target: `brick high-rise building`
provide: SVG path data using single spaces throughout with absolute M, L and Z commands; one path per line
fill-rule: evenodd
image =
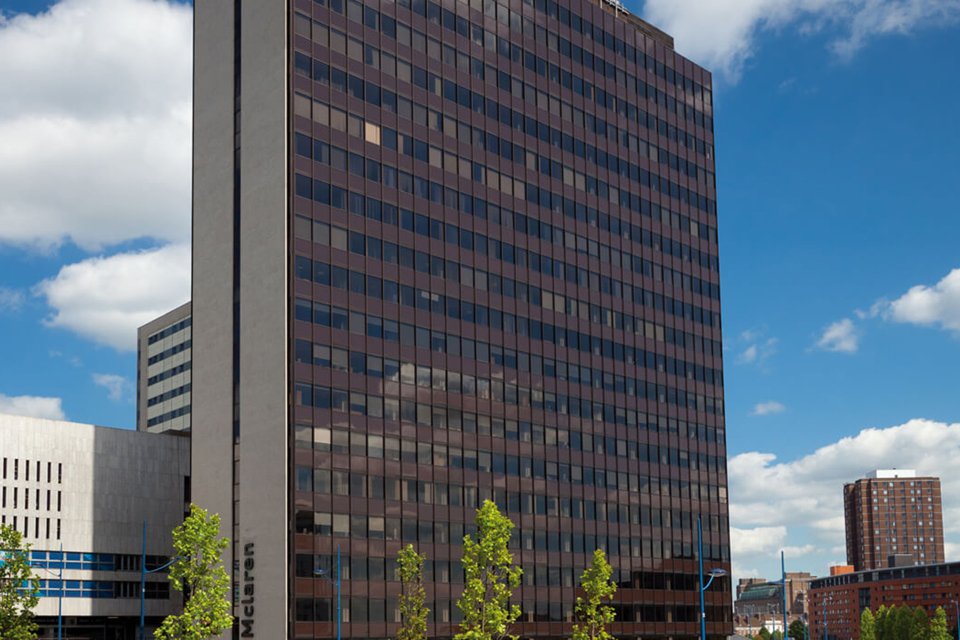
M 618 583 L 616 636 L 635 638 L 694 638 L 699 632 L 696 518 L 703 517 L 705 568 L 730 568 L 711 75 L 675 52 L 671 38 L 611 3 L 581 0 L 365 0 L 196 0 L 195 35 L 192 438 L 195 500 L 222 515 L 231 539 L 240 636 L 265 639 L 335 637 L 334 555 L 341 553 L 343 638 L 389 638 L 397 632 L 395 554 L 408 541 L 426 555 L 431 637 L 450 637 L 458 621 L 461 543 L 483 498 L 495 500 L 517 525 L 511 548 L 525 575 L 514 599 L 524 612 L 513 631 L 524 637 L 558 638 L 569 635 L 577 581 L 594 548 L 607 549 Z M 721 578 L 707 591 L 707 634 L 720 639 L 732 632 L 730 580 Z
M 914 470 L 876 470 L 867 477 L 844 485 L 844 497 L 847 561 L 857 571 L 885 568 L 892 565 L 912 565 L 939 564 L 944 562 L 944 547 L 940 479 L 933 477 L 917 477 Z

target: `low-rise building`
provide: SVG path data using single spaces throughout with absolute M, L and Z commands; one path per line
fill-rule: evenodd
M 56 638 L 58 611 L 62 609 L 65 637 L 95 640 L 123 640 L 135 638 L 140 608 L 140 575 L 146 522 L 145 550 L 148 569 L 166 562 L 172 552 L 172 529 L 182 521 L 189 496 L 189 439 L 183 435 L 155 434 L 59 421 L 0 415 L 0 522 L 20 530 L 31 547 L 31 561 L 41 582 L 41 601 L 36 611 L 42 630 L 41 638 Z M 165 573 L 148 574 L 145 591 L 145 611 L 148 629 L 181 607 L 180 594 L 172 593 Z
M 945 609 L 950 627 L 954 629 L 957 623 L 955 601 L 960 601 L 960 562 L 929 565 L 904 566 L 840 574 L 816 579 L 811 582 L 808 600 L 808 618 L 810 625 L 810 638 L 817 640 L 858 640 L 861 612 L 868 608 L 875 611 L 882 606 L 898 606 L 921 607 L 931 616 L 939 606 Z

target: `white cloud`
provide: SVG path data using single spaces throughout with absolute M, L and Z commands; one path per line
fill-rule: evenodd
M 93 382 L 98 386 L 102 387 L 107 390 L 108 398 L 115 402 L 120 402 L 132 399 L 135 389 L 133 383 L 125 377 L 114 374 L 98 374 L 96 373 L 92 375 Z
M 674 36 L 680 52 L 734 80 L 739 76 L 745 64 L 755 53 L 757 36 L 762 31 L 784 29 L 790 27 L 807 34 L 831 28 L 835 34 L 829 44 L 830 49 L 839 56 L 848 57 L 864 46 L 870 38 L 891 33 L 908 33 L 918 28 L 955 22 L 960 16 L 960 0 L 709 0 L 646 0 L 642 13 L 645 18 Z
M 773 337 L 766 337 L 766 328 L 750 329 L 741 332 L 735 339 L 726 341 L 734 345 L 740 352 L 736 359 L 737 364 L 756 364 L 763 370 L 766 363 L 776 352 L 778 339 Z
M 65 416 L 62 406 L 62 398 L 50 397 L 26 396 L 7 396 L 0 393 L 0 414 L 16 415 L 57 420 L 64 420 Z
M 756 527 L 748 529 L 742 529 L 731 526 L 730 532 L 731 538 L 731 552 L 732 556 L 740 558 L 749 556 L 768 555 L 780 550 L 787 537 L 787 531 L 785 526 L 761 527 Z
M 775 401 L 769 401 L 767 402 L 763 402 L 756 404 L 751 412 L 751 415 L 756 416 L 765 416 L 784 412 L 787 408 L 782 403 Z
M 96 257 L 63 267 L 56 276 L 37 285 L 36 292 L 45 298 L 54 311 L 45 321 L 48 326 L 65 328 L 101 344 L 120 350 L 135 350 L 137 328 L 188 300 L 190 295 L 190 248 L 183 243 L 145 251 L 118 254 L 107 257 Z
M 22 291 L 2 286 L 0 286 L 0 313 L 5 312 L 16 312 L 22 307 L 25 297 Z
M 728 462 L 732 550 L 734 562 L 747 566 L 772 566 L 768 559 L 783 548 L 798 561 L 792 563 L 800 570 L 823 571 L 844 547 L 842 485 L 862 477 L 871 470 L 883 468 L 913 468 L 919 474 L 941 477 L 945 528 L 948 538 L 960 529 L 960 477 L 953 473 L 960 448 L 960 422 L 951 424 L 916 418 L 902 425 L 886 428 L 869 428 L 821 448 L 810 454 L 789 462 L 778 462 L 773 453 L 749 452 L 732 457 Z M 948 540 L 951 549 L 957 549 L 960 538 Z
M 954 269 L 933 286 L 918 285 L 911 288 L 899 298 L 887 304 L 882 313 L 885 318 L 894 322 L 907 323 L 925 326 L 937 326 L 960 334 L 960 269 Z
M 860 335 L 852 320 L 847 317 L 829 325 L 823 332 L 817 343 L 817 347 L 828 351 L 844 353 L 854 353 L 858 351 Z
M 189 4 L 160 0 L 62 0 L 42 14 L 0 18 L 0 194 L 0 243 L 47 250 L 69 240 L 90 251 L 134 238 L 150 237 L 165 241 L 187 241 L 190 229 L 192 10 Z

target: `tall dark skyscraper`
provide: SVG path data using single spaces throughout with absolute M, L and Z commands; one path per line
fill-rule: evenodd
M 425 554 L 431 637 L 449 637 L 457 630 L 461 539 L 471 532 L 474 510 L 485 498 L 496 501 L 517 526 L 511 547 L 525 574 L 515 599 L 524 612 L 513 631 L 524 638 L 568 636 L 579 576 L 595 547 L 607 550 L 618 582 L 616 636 L 623 638 L 694 638 L 700 631 L 696 520 L 702 516 L 705 569 L 730 568 L 711 76 L 673 50 L 672 38 L 608 2 L 579 0 L 359 1 L 351 0 L 196 0 L 192 422 L 194 498 L 223 516 L 236 575 L 238 636 L 265 639 L 336 637 L 335 556 L 340 552 L 342 637 L 393 638 L 397 628 L 395 556 L 409 542 Z M 720 639 L 732 631 L 729 579 L 719 579 L 706 591 L 708 636 Z
M 868 477 L 844 485 L 844 497 L 847 562 L 859 571 L 885 568 L 889 566 L 937 564 L 945 563 L 940 479 L 935 477 L 917 477 L 915 470 L 891 469 L 872 472 Z

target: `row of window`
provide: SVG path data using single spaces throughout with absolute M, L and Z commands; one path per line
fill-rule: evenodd
M 313 108 L 323 111 L 317 121 L 331 123 L 332 128 L 340 128 L 339 118 L 329 116 L 339 112 L 343 117 L 342 123 L 350 135 L 358 134 L 361 138 L 469 179 L 484 181 L 489 173 L 483 166 L 390 128 L 367 122 L 358 116 L 349 115 L 344 111 L 316 102 Z M 714 271 L 719 270 L 717 257 L 676 240 L 672 240 L 608 214 L 601 214 L 581 203 L 582 214 L 571 213 L 568 217 L 588 220 L 606 217 L 602 228 L 612 234 L 673 257 Z M 620 252 L 617 248 L 562 229 L 536 218 L 504 209 L 497 221 L 510 229 L 579 253 L 587 254 L 618 267 L 629 260 L 609 256 Z M 347 155 L 348 151 L 311 138 L 307 134 L 295 133 L 294 147 L 297 154 L 345 171 L 358 162 Z M 368 164 L 373 160 L 367 160 L 362 172 L 359 165 L 353 173 L 366 176 L 369 172 L 379 175 L 383 168 Z M 566 171 L 563 167 L 548 160 L 549 166 L 539 165 L 541 171 Z M 574 181 L 575 172 L 561 178 L 565 183 Z M 692 235 L 698 236 L 701 230 L 698 226 L 691 226 Z
M 83 552 L 31 550 L 29 558 L 31 566 L 38 568 L 57 571 L 61 569 L 68 570 L 111 571 L 140 571 L 141 561 L 141 555 Z M 168 558 L 162 556 L 148 555 L 146 559 L 147 570 L 153 570 L 167 563 Z
M 430 59 L 440 61 L 481 80 L 496 85 L 499 89 L 567 121 L 587 124 L 585 115 L 575 110 L 573 105 L 553 95 L 539 90 L 534 86 L 458 49 L 415 30 L 412 33 L 416 51 L 426 49 Z M 323 23 L 313 21 L 312 30 L 306 16 L 295 14 L 295 28 L 300 34 L 311 38 L 315 43 L 386 74 L 408 82 L 413 73 L 409 64 L 373 44 L 365 44 L 362 40 L 351 37 Z M 641 155 L 678 172 L 704 185 L 713 185 L 715 181 L 714 173 L 696 163 L 643 140 L 621 128 L 611 132 L 605 131 L 606 124 L 592 126 L 595 134 L 600 129 L 633 155 L 642 150 Z M 616 100 L 615 96 L 598 88 L 594 96 L 593 86 L 583 79 L 553 65 L 556 74 L 550 79 L 610 109 L 609 100 Z M 660 121 L 651 115 L 642 115 L 635 104 L 617 100 L 621 115 L 633 122 L 639 122 L 656 134 Z M 556 145 L 559 149 L 585 157 L 585 152 L 593 148 L 592 162 L 597 159 L 597 150 L 567 134 L 563 134 L 570 144 Z M 684 132 L 683 137 L 689 136 L 691 145 L 704 155 L 709 146 L 691 134 Z M 398 40 L 403 44 L 403 36 L 409 43 L 411 31 L 399 23 Z M 525 66 L 536 62 L 536 56 L 528 51 L 524 58 Z M 611 171 L 618 161 L 627 162 L 611 154 Z M 444 93 L 453 96 L 455 84 L 449 80 L 450 86 Z M 537 129 L 550 125 L 538 121 Z M 517 45 L 507 45 L 514 47 L 514 51 L 521 51 Z M 501 55 L 510 56 L 501 49 Z M 600 166 L 608 167 L 605 160 Z
M 22 459 L 22 466 L 25 481 L 31 481 L 31 468 L 34 468 L 33 478 L 35 482 L 42 482 L 44 468 L 46 472 L 46 483 L 54 483 L 54 470 L 56 473 L 56 484 L 62 484 L 63 478 L 63 468 L 62 463 L 57 463 L 54 469 L 54 463 L 48 461 L 45 465 L 39 460 L 34 460 Z M 20 480 L 21 472 L 21 459 L 4 456 L 2 459 L 2 479 Z
M 643 381 L 575 364 L 550 359 L 489 344 L 482 341 L 474 341 L 401 323 L 400 331 L 406 333 L 407 340 L 400 339 L 401 343 L 417 344 L 416 333 L 421 333 L 423 348 L 495 365 L 507 369 L 517 370 L 606 391 L 636 397 Z M 352 352 L 334 347 L 297 339 L 294 350 L 295 361 L 322 367 L 385 379 L 394 382 L 403 382 L 437 390 L 458 393 L 463 389 L 476 389 L 477 379 L 466 373 L 399 361 L 357 351 Z M 684 362 L 652 353 L 646 362 L 650 369 L 689 379 L 700 379 Z M 447 348 L 450 341 L 460 342 Z
M 476 508 L 478 488 L 451 483 L 395 478 L 344 471 L 314 468 L 300 465 L 296 467 L 296 490 L 318 494 L 400 501 L 404 503 Z M 630 505 L 552 495 L 509 491 L 505 493 L 504 510 L 509 513 L 546 516 L 559 516 L 569 519 L 673 528 L 692 529 L 694 514 L 688 511 L 665 509 L 643 505 Z M 487 472 L 499 468 L 498 474 L 515 477 L 550 478 L 544 467 L 553 466 L 554 482 L 557 477 L 557 468 L 561 469 L 560 480 L 573 484 L 590 485 L 613 491 L 619 490 L 626 491 L 628 474 L 574 465 L 559 465 L 539 459 L 478 452 L 490 462 L 472 467 Z M 716 486 L 684 482 L 686 491 L 679 499 L 725 501 L 725 495 L 718 494 Z M 630 474 L 629 491 L 647 495 L 651 483 L 643 476 L 643 486 L 639 486 L 637 474 Z M 459 448 L 436 445 L 435 450 L 442 449 L 444 457 L 449 451 L 451 462 Z M 461 467 L 466 459 L 461 455 Z M 560 551 L 574 551 L 565 547 Z M 540 550 L 552 550 L 545 546 Z
M 192 361 L 187 361 L 153 376 L 148 378 L 148 385 L 153 385 L 185 372 L 191 370 L 192 366 Z
M 43 598 L 57 598 L 130 599 L 140 598 L 140 582 L 131 582 L 96 580 L 69 580 L 41 579 L 39 596 Z M 165 600 L 170 598 L 170 584 L 166 582 L 151 582 L 145 582 L 143 593 L 145 599 L 152 600 L 161 599 Z
M 173 346 L 148 358 L 148 365 L 153 365 L 172 356 L 183 352 L 192 348 L 192 340 L 189 339 L 184 342 Z
M 642 604 L 613 602 L 613 606 L 617 622 L 656 622 L 691 623 L 699 618 L 699 609 L 693 605 L 671 604 Z M 341 600 L 339 611 L 341 623 L 380 623 L 401 621 L 396 598 L 347 597 Z M 569 622 L 573 620 L 573 602 L 531 600 L 514 603 L 521 607 L 521 615 L 516 622 Z M 314 598 L 296 597 L 295 602 L 295 622 L 335 622 L 338 610 L 336 598 Z M 460 624 L 463 620 L 455 601 L 438 599 L 426 602 L 428 623 L 441 624 Z M 706 615 L 713 615 L 711 621 L 722 620 L 730 614 L 719 607 L 708 606 Z
M 302 510 L 295 513 L 295 530 L 298 534 L 359 539 L 385 540 L 416 544 L 462 544 L 463 536 L 456 536 L 463 526 L 456 523 L 435 522 L 413 518 L 388 518 L 363 514 L 344 514 Z M 513 528 L 509 545 L 511 549 L 524 549 L 548 552 L 579 553 L 591 554 L 594 549 L 600 549 L 623 560 L 624 566 L 631 559 L 694 559 L 693 543 L 676 540 L 609 535 L 596 535 L 592 533 L 534 530 Z M 721 545 L 704 543 L 704 559 L 730 561 L 726 549 Z M 660 526 L 670 528 L 670 510 L 661 510 L 669 518 Z M 685 521 L 678 518 L 674 527 Z M 718 522 L 727 519 L 712 516 Z M 582 557 L 568 561 L 584 561 Z M 476 494 L 475 488 L 471 498 Z
M 658 449 L 654 446 L 632 440 L 586 433 L 527 421 L 493 417 L 452 408 L 434 407 L 434 411 L 443 412 L 443 418 L 437 420 L 446 430 L 576 451 L 689 468 L 724 472 L 721 458 L 707 457 L 704 452 L 689 452 L 684 449 Z M 294 428 L 297 447 L 365 457 L 372 457 L 412 463 L 422 458 L 430 465 L 429 456 L 409 442 L 379 436 L 358 431 L 354 432 L 326 427 L 296 424 Z M 718 439 L 716 428 L 660 417 L 642 415 L 638 428 L 654 433 L 672 434 L 680 438 L 716 443 Z M 688 497 L 685 481 L 649 478 L 654 494 Z M 471 457 L 468 452 L 465 464 L 470 464 Z
M 148 399 L 147 406 L 153 406 L 180 396 L 190 392 L 192 385 L 188 383 L 186 384 Z
M 666 571 L 652 571 L 621 569 L 615 560 L 611 567 L 611 580 L 623 589 L 647 589 L 665 591 L 687 592 L 696 589 L 699 576 L 689 573 Z M 364 556 L 343 554 L 340 561 L 341 577 L 343 581 L 393 582 L 398 584 L 401 580 L 397 560 L 393 557 Z M 585 567 L 580 557 L 565 555 L 560 558 L 561 565 L 557 566 L 537 564 L 523 573 L 522 584 L 529 586 L 540 584 L 567 587 L 575 586 L 572 580 L 574 576 L 579 577 Z M 321 569 L 327 575 L 336 576 L 336 555 L 298 553 L 295 557 L 295 577 L 314 578 Z M 426 559 L 424 563 L 424 577 L 426 582 L 463 583 L 463 569 L 460 561 Z M 511 548 L 534 549 L 531 541 Z M 554 569 L 561 571 L 560 584 L 556 584 Z M 540 581 L 535 577 L 539 574 L 548 576 Z M 572 571 L 573 575 L 568 581 L 567 572 Z M 440 579 L 436 576 L 449 576 L 445 579 Z M 460 540 L 462 536 L 453 538 Z
M 189 414 L 191 411 L 191 406 L 189 404 L 152 418 L 148 419 L 148 427 L 152 427 L 167 421 Z
M 188 317 L 148 337 L 148 345 L 152 344 L 186 329 L 187 328 L 192 326 L 192 317 Z
M 526 117 L 523 113 L 500 107 L 497 114 L 487 113 L 487 107 L 497 104 L 481 93 L 472 91 L 467 87 L 445 80 L 421 67 L 411 66 L 413 73 L 410 81 L 415 86 L 455 104 L 492 119 L 497 115 L 499 120 L 545 142 L 549 142 L 549 133 L 546 127 L 538 127 L 535 119 Z M 314 59 L 301 52 L 295 52 L 295 73 L 311 78 L 321 85 L 330 87 L 379 108 L 383 108 L 393 113 L 398 113 L 397 94 L 373 82 L 367 82 L 360 76 L 347 73 L 343 70 Z M 641 186 L 687 204 L 710 215 L 716 215 L 716 200 L 652 172 L 640 172 L 635 181 Z M 640 196 L 596 179 L 596 195 L 601 199 L 640 212 Z M 526 189 L 528 201 L 536 203 L 537 199 L 530 197 L 530 190 L 535 188 L 533 184 L 517 181 L 508 185 L 501 183 L 500 189 L 503 193 L 520 198 Z M 560 198 L 559 194 L 552 194 L 554 198 Z M 398 68 L 405 63 L 398 61 Z
M 349 247 L 353 252 L 438 277 L 445 277 L 460 285 L 520 300 L 557 313 L 562 313 L 654 341 L 670 344 L 714 357 L 722 356 L 719 342 L 596 305 L 592 305 L 516 281 L 394 244 L 353 232 L 337 233 L 339 228 L 317 222 L 312 227 L 319 244 L 337 247 Z M 629 363 L 671 373 L 711 384 L 722 384 L 722 371 L 691 362 L 668 359 L 640 348 L 583 334 L 571 336 L 566 328 L 449 297 L 446 305 L 439 306 L 437 312 L 459 319 L 474 318 L 468 321 L 563 346 L 579 344 L 591 346 L 581 349 Z M 294 268 L 298 278 L 399 304 L 413 293 L 412 287 L 329 264 L 297 255 Z M 674 312 L 683 310 L 683 304 L 668 298 L 660 298 L 671 306 Z M 427 346 L 446 339 L 439 333 L 426 341 Z M 698 308 L 689 305 L 690 316 L 702 317 Z M 438 351 L 448 351 L 443 343 L 428 347 Z M 298 236 L 306 235 L 305 225 L 299 225 Z M 301 309 L 304 319 L 309 318 L 309 309 Z M 649 297 L 655 308 L 658 301 L 654 295 Z M 593 341 L 601 341 L 595 350 Z
M 29 510 L 31 507 L 31 492 L 33 492 L 34 498 L 33 505 L 35 510 L 41 510 L 42 506 L 41 496 L 43 491 L 39 488 L 23 487 L 21 492 L 19 487 L 9 487 L 10 500 L 9 501 L 11 508 L 15 509 L 19 508 L 21 495 L 23 496 L 23 509 Z M 62 492 L 58 489 L 54 495 L 52 490 L 46 488 L 46 511 L 52 511 L 54 506 L 57 512 L 61 511 L 62 501 Z M 8 486 L 5 485 L 0 488 L 0 505 L 4 508 L 8 508 Z
M 698 102 L 712 111 L 712 98 L 710 90 L 649 55 L 585 20 L 561 5 L 553 4 L 554 11 L 547 14 L 586 38 L 608 47 L 611 52 L 624 56 L 639 69 L 660 77 L 673 87 L 680 99 L 666 95 L 654 86 L 618 67 L 610 57 L 580 47 L 555 31 L 545 28 L 505 5 L 486 0 L 483 10 L 488 15 L 496 15 L 501 22 L 536 42 L 545 44 L 549 50 L 569 58 L 596 76 L 609 78 L 619 86 L 631 87 L 640 98 L 647 97 L 679 117 L 689 120 L 702 127 L 712 129 L 712 118 L 689 104 Z M 517 40 L 511 37 L 501 37 L 464 17 L 441 7 L 439 3 L 401 0 L 400 5 L 412 8 L 414 12 L 481 47 L 494 50 L 516 62 L 522 57 L 527 68 L 556 82 L 560 72 L 557 67 L 514 44 Z M 400 31 L 405 26 L 357 0 L 348 0 L 348 17 L 422 52 L 430 52 Z M 576 74 L 571 74 L 563 83 L 569 90 Z M 590 98 L 589 90 L 583 89 L 577 92 Z
M 297 196 L 387 224 L 391 224 L 418 234 L 437 239 L 442 236 L 459 247 L 550 277 L 627 301 L 710 327 L 720 327 L 720 314 L 705 308 L 582 268 L 486 236 L 449 225 L 449 229 L 436 220 L 319 180 L 315 180 L 298 173 L 296 177 L 295 192 Z M 374 246 L 367 248 L 367 236 L 358 232 L 349 232 L 349 243 L 342 228 L 337 228 L 338 237 L 332 237 L 334 230 L 323 221 L 311 226 L 305 217 L 294 231 L 299 236 L 325 246 L 338 241 L 337 248 L 344 247 L 351 252 L 399 264 L 402 249 L 397 245 L 371 237 Z M 719 300 L 720 286 L 635 256 L 628 260 L 633 271 L 670 287 L 680 288 Z M 501 283 L 499 294 L 523 300 L 536 296 L 534 303 L 539 306 L 554 294 L 546 296 L 539 288 L 495 275 L 485 274 L 480 285 L 490 280 Z M 412 267 L 427 272 L 437 271 L 439 276 L 460 279 L 460 265 L 423 252 L 419 264 L 413 250 L 404 246 Z M 560 306 L 569 315 L 580 315 L 579 311 L 567 311 L 565 303 L 552 305 L 556 312 Z M 469 275 L 474 273 L 473 267 L 467 267 Z M 445 273 L 448 263 L 451 267 L 449 274 Z M 477 289 L 477 282 L 469 286 Z M 579 300 L 579 307 L 587 304 Z
M 371 276 L 297 256 L 296 263 L 297 278 L 310 279 L 310 268 L 313 273 L 312 282 L 346 290 L 410 308 L 414 308 L 511 334 L 526 336 L 572 350 L 612 359 L 632 365 L 658 369 L 657 354 L 571 329 L 566 329 L 488 307 Z M 636 396 L 656 400 L 659 395 L 665 396 L 659 400 L 694 410 L 722 415 L 722 398 L 691 393 L 671 386 L 657 385 L 650 381 L 636 380 Z M 352 331 L 361 334 L 386 327 L 386 323 L 377 323 L 372 327 L 358 316 L 356 328 L 350 328 L 346 317 L 317 317 L 318 313 L 331 313 L 331 307 L 297 299 L 295 310 L 295 319 Z M 681 361 L 673 359 L 674 375 L 693 377 L 701 372 L 703 380 L 718 383 L 717 376 L 708 374 L 706 369 L 686 365 L 676 366 Z M 402 337 L 398 333 L 389 337 L 375 336 L 386 340 L 399 342 Z M 442 346 L 449 353 L 449 344 Z
M 0 524 L 7 525 L 18 531 L 22 531 L 23 537 L 30 537 L 37 539 L 61 539 L 61 522 L 60 518 L 46 518 L 32 517 L 33 529 L 32 537 L 31 535 L 31 517 L 27 516 L 18 517 L 18 515 L 13 515 L 8 519 L 7 514 L 0 514 Z
M 593 304 L 451 260 L 348 229 L 297 215 L 294 221 L 294 236 L 322 246 L 328 246 L 451 281 L 462 286 L 518 300 L 556 313 L 569 315 L 592 323 L 661 342 L 667 340 L 663 326 L 623 312 Z M 510 259 L 515 265 L 518 258 L 542 269 L 557 267 L 557 275 L 576 279 L 570 283 L 621 298 L 640 306 L 647 306 L 699 324 L 717 326 L 720 317 L 707 309 L 623 283 L 585 270 L 575 269 L 559 270 L 560 262 L 540 259 L 537 254 L 521 250 L 521 255 L 510 254 Z M 297 255 L 294 262 L 298 277 L 329 286 L 361 292 L 369 286 L 364 282 L 349 283 L 352 271 Z M 716 357 L 722 356 L 720 342 L 674 330 L 681 335 L 667 342 Z M 400 227 L 420 235 L 432 231 L 430 219 L 400 208 Z M 371 281 L 369 285 L 391 300 L 397 283 Z M 392 220 L 399 210 L 391 207 L 372 210 L 367 199 L 367 213 Z M 478 249 L 488 248 L 486 237 L 479 234 L 459 235 L 460 240 L 479 241 Z M 721 381 L 722 373 L 717 370 L 696 379 Z M 562 327 L 540 330 L 540 334 L 566 331 Z M 504 321 L 511 327 L 524 320 L 517 318 Z M 579 276 L 586 276 L 586 282 L 579 284 Z M 449 239 L 454 233 L 447 225 Z M 498 249 L 510 246 L 497 243 Z
M 297 447 L 360 457 L 448 468 L 463 469 L 566 482 L 685 499 L 696 499 L 710 497 L 726 502 L 726 488 L 674 479 L 615 472 L 612 460 L 605 469 L 583 468 L 550 460 L 528 458 L 437 443 L 421 442 L 344 429 L 296 424 L 294 428 Z M 701 452 L 553 428 L 533 423 L 486 416 L 436 407 L 445 413 L 444 427 L 450 430 L 589 453 L 717 474 L 724 473 L 723 458 Z M 559 452 L 547 452 L 553 458 Z

